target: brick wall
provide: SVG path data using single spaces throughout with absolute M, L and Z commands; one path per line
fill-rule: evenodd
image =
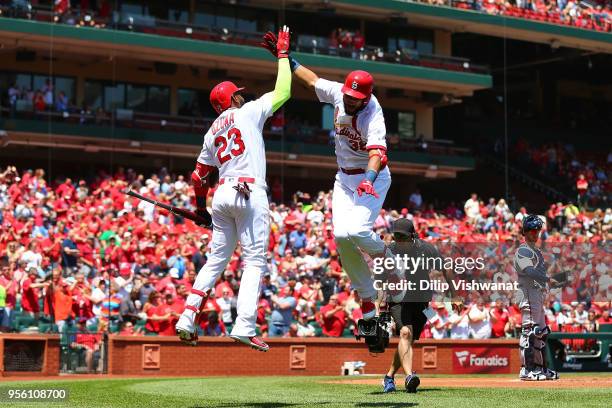
M 185 346 L 172 337 L 138 337 L 112 336 L 109 357 L 109 373 L 125 375 L 177 375 L 194 376 L 217 375 L 339 375 L 344 361 L 366 361 L 365 373 L 383 373 L 388 369 L 397 341 L 392 341 L 386 352 L 375 357 L 370 356 L 364 343 L 349 339 L 267 339 L 271 349 L 266 353 L 259 352 L 225 338 L 201 338 L 196 347 Z M 456 341 L 440 340 L 425 340 L 415 343 L 412 368 L 420 373 L 452 373 L 457 371 L 453 367 L 453 352 L 471 350 L 486 347 L 489 355 L 493 355 L 498 352 L 509 357 L 508 364 L 505 368 L 505 372 L 518 372 L 520 365 L 518 353 L 518 344 L 516 340 Z M 295 369 L 290 368 L 290 346 L 305 346 L 305 368 Z M 159 346 L 158 352 L 153 351 L 147 366 L 154 367 L 159 363 L 159 368 L 147 368 L 143 367 L 145 345 L 154 350 Z M 423 347 L 427 347 L 427 361 L 436 367 L 423 368 Z
M 201 338 L 197 347 L 184 346 L 175 337 L 152 337 L 110 336 L 108 373 L 118 375 L 185 376 L 228 375 L 340 375 L 342 364 L 347 361 L 366 361 L 365 373 L 375 374 L 386 373 L 398 340 L 393 340 L 385 353 L 374 356 L 370 355 L 364 343 L 349 339 L 266 339 L 272 349 L 266 353 L 258 352 L 226 338 Z M 457 360 L 453 366 L 454 353 L 487 349 L 485 356 L 499 354 L 509 357 L 508 364 L 503 370 L 514 373 L 518 372 L 520 365 L 517 340 L 492 340 L 478 341 L 422 340 L 414 344 L 413 369 L 420 373 L 457 373 Z M 18 375 L 39 376 L 59 375 L 60 352 L 58 335 L 34 335 L 2 334 L 0 338 L 0 355 L 4 356 L 3 349 L 4 339 L 28 341 L 45 341 L 45 356 L 42 372 L 5 372 L 0 358 L 0 376 Z M 299 368 L 291 368 L 292 346 L 299 349 L 293 361 Z M 423 367 L 425 349 L 425 360 L 433 367 Z M 301 352 L 305 348 L 305 361 L 301 360 Z
M 59 375 L 60 361 L 60 356 L 59 335 L 47 335 L 31 334 L 27 335 L 21 334 L 0 334 L 0 376 L 44 376 Z M 43 363 L 41 371 L 34 372 L 30 371 L 16 371 L 8 372 L 4 370 L 4 353 L 5 349 L 4 344 L 5 340 L 11 340 L 25 343 L 29 341 L 44 342 L 44 348 Z

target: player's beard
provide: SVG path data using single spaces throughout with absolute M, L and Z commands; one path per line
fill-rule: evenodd
M 356 99 L 354 100 L 357 102 L 351 102 L 353 101 L 346 96 L 343 99 L 344 109 L 346 114 L 351 116 L 354 115 L 360 111 L 365 105 L 364 101 Z M 346 103 L 348 99 L 349 103 Z

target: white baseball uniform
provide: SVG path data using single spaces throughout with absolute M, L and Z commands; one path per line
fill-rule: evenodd
M 254 101 L 245 104 L 240 108 L 231 108 L 221 113 L 206 134 L 198 162 L 219 168 L 219 185 L 214 195 L 212 205 L 213 232 L 210 257 L 199 272 L 193 287 L 196 292 L 189 295 L 186 303 L 199 310 L 203 299 L 197 292 L 208 293 L 214 289 L 214 283 L 225 269 L 239 239 L 242 248 L 244 267 L 237 303 L 237 318 L 231 334 L 239 336 L 255 336 L 257 306 L 262 275 L 267 269 L 267 262 L 266 258 L 269 234 L 269 207 L 265 183 L 266 171 L 265 147 L 262 132 L 266 119 L 272 115 L 272 99 L 269 93 Z M 185 309 L 177 325 L 183 328 L 193 328 L 195 312 Z M 234 188 L 238 183 L 243 184 L 244 178 L 253 179 L 248 182 L 251 191 L 249 200 Z
M 358 195 L 356 191 L 358 186 L 364 178 L 369 160 L 368 150 L 377 148 L 386 149 L 386 128 L 382 109 L 374 94 L 363 110 L 352 116 L 345 113 L 340 83 L 319 78 L 315 84 L 315 91 L 320 101 L 334 105 L 335 149 L 339 169 L 335 180 L 332 203 L 334 234 L 343 266 L 351 279 L 353 285 L 362 298 L 376 298 L 376 291 L 373 286 L 373 279 L 368 265 L 361 252 L 362 251 L 371 256 L 380 256 L 385 250 L 385 244 L 372 229 L 374 222 L 379 214 L 391 184 L 391 175 L 388 167 L 381 169 L 374 183 L 375 191 L 379 194 L 379 198 L 366 194 Z

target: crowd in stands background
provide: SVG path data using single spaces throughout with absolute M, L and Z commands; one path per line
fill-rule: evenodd
M 512 149 L 512 157 L 516 158 L 519 168 L 529 170 L 543 180 L 561 191 L 569 191 L 574 198 L 574 203 L 581 207 L 594 208 L 610 206 L 612 199 L 612 186 L 609 182 L 612 169 L 612 151 L 608 152 L 596 151 L 590 153 L 583 151 L 577 151 L 571 143 L 554 142 L 541 144 L 530 143 L 526 138 L 519 138 Z
M 51 79 L 47 79 L 41 88 L 34 90 L 24 86 L 20 87 L 13 83 L 6 91 L 6 94 L 10 117 L 14 117 L 18 111 L 33 112 L 36 116 L 46 112 L 57 113 L 61 115 L 65 118 L 72 114 L 79 116 L 79 122 L 82 124 L 94 123 L 98 125 L 109 124 L 110 116 L 101 106 L 96 109 L 91 108 L 84 102 L 81 108 L 77 107 L 74 101 L 68 98 L 64 90 L 55 90 Z
M 113 176 L 101 170 L 95 180 L 47 180 L 43 169 L 17 171 L 13 166 L 0 170 L 0 331 L 77 330 L 83 334 L 108 330 L 125 334 L 174 335 L 174 326 L 197 274 L 208 257 L 211 232 L 122 193 L 128 186 L 157 199 L 189 208 L 193 191 L 183 175 L 170 175 L 165 169 L 148 177 L 120 167 Z M 257 325 L 263 336 L 351 336 L 356 321 L 360 318 L 359 300 L 338 258 L 331 225 L 331 191 L 314 194 L 296 193 L 291 203 L 270 203 L 272 223 L 269 248 L 269 273 L 263 278 Z M 599 324 L 611 323 L 609 314 L 612 291 L 612 259 L 609 253 L 612 223 L 611 208 L 590 213 L 580 209 L 575 217 L 568 205 L 561 215 L 548 214 L 545 242 L 576 246 L 565 247 L 558 268 L 566 268 L 571 278 L 561 292 L 550 294 L 547 305 L 549 324 L 556 330 L 597 330 Z M 407 208 L 382 210 L 374 228 L 389 241 L 391 223 L 400 216 L 412 219 L 421 238 L 436 243 L 480 243 L 492 251 L 487 258 L 487 268 L 512 274 L 512 259 L 500 257 L 498 249 L 512 254 L 520 239 L 519 228 L 527 209 L 513 213 L 503 199 L 485 202 L 473 193 L 462 207 L 451 203 L 444 209 L 434 209 L 417 190 L 407 198 Z M 465 293 L 461 303 L 446 304 L 436 300 L 433 304 L 438 313 L 428 324 L 423 337 L 481 338 L 515 336 L 520 324 L 520 313 L 510 293 Z M 234 321 L 236 296 L 242 272 L 241 251 L 237 249 L 205 306 L 200 326 L 203 335 L 224 336 Z
M 591 0 L 587 1 L 567 0 L 418 0 L 418 2 L 441 6 L 449 6 L 457 8 L 478 11 L 489 14 L 528 19 L 557 24 L 561 24 L 600 31 L 610 31 L 612 27 L 612 3 L 608 0 Z

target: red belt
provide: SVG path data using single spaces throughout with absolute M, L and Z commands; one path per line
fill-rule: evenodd
M 249 177 L 237 177 L 239 178 L 233 177 L 229 177 L 227 178 L 235 179 L 240 183 L 255 183 L 255 178 Z M 225 178 L 221 178 L 218 184 L 221 185 L 225 183 Z
M 339 169 L 344 173 L 348 175 L 352 175 L 363 174 L 366 172 L 364 171 L 366 170 L 357 168 L 353 169 L 349 169 L 341 168 Z

